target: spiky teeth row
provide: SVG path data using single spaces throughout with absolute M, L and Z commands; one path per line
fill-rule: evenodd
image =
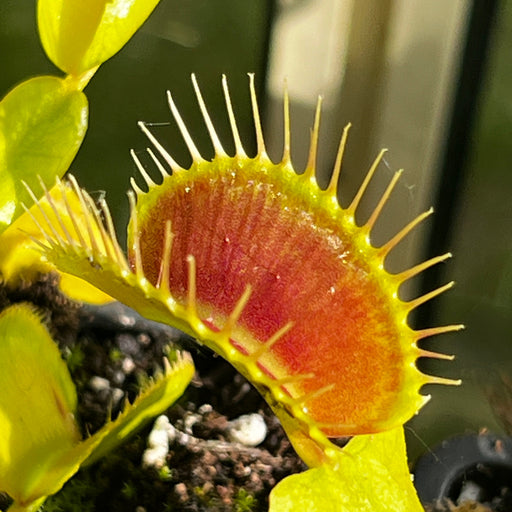
M 389 252 L 431 212 L 420 214 L 380 248 L 370 245 L 370 234 L 401 173 L 396 173 L 367 221 L 358 227 L 354 215 L 384 153 L 379 154 L 350 205 L 344 209 L 337 200 L 341 164 L 349 129 L 344 130 L 330 184 L 321 190 L 315 179 L 320 106 L 316 112 L 308 164 L 303 174 L 297 174 L 291 165 L 288 101 L 285 93 L 285 138 L 282 162 L 272 163 L 266 153 L 253 81 L 250 86 L 258 150 L 256 157 L 248 157 L 242 145 L 225 78 L 222 82 L 236 153 L 229 157 L 221 144 L 194 76 L 193 85 L 216 155 L 210 163 L 201 156 L 170 94 L 168 103 L 193 159 L 190 169 L 185 170 L 172 157 L 143 122 L 139 125 L 157 151 L 147 150 L 161 175 L 162 184 L 156 184 L 133 152 L 133 157 L 147 188 L 146 192 L 133 180 L 127 259 L 117 242 L 108 209 L 104 203 L 98 208 L 72 177 L 48 193 L 39 203 L 43 220 L 38 221 L 44 238 L 39 243 L 48 258 L 64 271 L 77 274 L 147 316 L 183 329 L 222 355 L 254 383 L 290 430 L 294 429 L 322 444 L 328 437 L 384 431 L 405 422 L 427 401 L 418 391 L 426 383 L 454 384 L 458 382 L 422 374 L 414 364 L 419 357 L 450 358 L 418 348 L 421 338 L 460 329 L 459 324 L 416 331 L 407 326 L 407 317 L 412 310 L 451 287 L 451 283 L 407 303 L 398 297 L 401 284 L 431 266 L 444 261 L 450 254 L 435 257 L 399 274 L 387 273 L 384 263 Z M 79 212 L 69 207 L 70 196 L 78 198 Z

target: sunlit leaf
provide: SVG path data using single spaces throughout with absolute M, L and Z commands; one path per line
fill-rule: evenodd
M 83 93 L 69 88 L 64 80 L 54 77 L 45 76 L 35 78 L 22 83 L 4 97 L 0 104 L 0 231 L 1 234 L 23 210 L 21 203 L 31 204 L 31 199 L 22 183 L 22 179 L 35 190 L 39 174 L 46 183 L 53 183 L 56 176 L 61 176 L 65 173 L 79 148 L 86 132 L 88 110 L 87 99 Z
M 400 427 L 388 432 L 371 435 L 357 436 L 351 440 L 345 449 L 337 451 L 332 464 L 324 465 L 284 479 L 273 489 L 270 498 L 270 512 L 294 512 L 298 510 L 305 510 L 312 512 L 422 512 L 423 509 L 418 499 L 408 470 L 403 429 Z
M 73 0 L 38 0 L 38 25 L 42 44 L 49 58 L 61 69 L 69 74 L 78 75 L 101 64 L 120 50 L 155 8 L 159 0 L 90 0 L 86 2 Z
M 77 401 L 75 389 L 66 365 L 60 356 L 59 350 L 38 317 L 28 305 L 16 305 L 0 313 L 0 360 L 2 364 L 0 375 L 0 490 L 5 491 L 20 504 L 27 503 L 56 491 L 62 484 L 55 486 L 55 481 L 47 478 L 56 461 L 79 441 L 80 437 L 74 418 Z

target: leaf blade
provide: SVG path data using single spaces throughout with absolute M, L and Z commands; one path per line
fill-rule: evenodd
M 31 199 L 22 183 L 22 179 L 32 188 L 37 189 L 38 175 L 48 184 L 66 172 L 81 144 L 87 128 L 88 105 L 85 95 L 80 91 L 69 89 L 65 81 L 57 77 L 43 76 L 27 80 L 10 91 L 0 102 L 0 179 L 2 186 L 0 193 L 0 234 L 23 212 L 21 203 L 30 204 Z
M 100 65 L 120 50 L 133 35 L 155 8 L 160 0 L 94 0 L 86 2 L 72 2 L 64 0 L 39 0 L 37 12 L 40 37 L 44 48 L 51 61 L 68 74 L 78 75 Z
M 338 450 L 332 465 L 324 465 L 284 479 L 271 491 L 269 512 L 290 512 L 296 510 L 307 510 L 311 512 L 321 512 L 327 510 L 334 512 L 422 512 L 423 509 L 418 499 L 408 470 L 403 428 L 399 427 L 388 432 L 372 435 L 357 436 L 351 440 L 344 450 Z
M 17 503 L 29 503 L 55 491 L 54 482 L 47 478 L 47 471 L 61 455 L 77 444 L 80 436 L 74 417 L 77 404 L 76 391 L 65 362 L 61 358 L 58 348 L 36 313 L 26 303 L 9 307 L 0 314 L 0 358 L 2 365 L 0 376 L 0 433 L 0 489 L 7 492 Z

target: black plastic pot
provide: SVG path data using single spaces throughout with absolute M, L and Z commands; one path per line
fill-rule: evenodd
M 490 433 L 481 433 L 454 437 L 443 442 L 431 451 L 420 458 L 414 468 L 414 481 L 419 497 L 423 504 L 435 503 L 447 499 L 457 504 L 471 500 L 492 505 L 495 510 L 512 510 L 512 437 L 500 436 Z

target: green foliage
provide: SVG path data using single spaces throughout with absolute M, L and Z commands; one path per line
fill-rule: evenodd
M 45 76 L 31 79 L 14 88 L 0 103 L 0 175 L 2 186 L 0 193 L 0 233 L 5 230 L 22 211 L 21 203 L 30 204 L 30 198 L 23 184 L 22 180 L 32 187 L 37 185 L 37 175 L 41 177 L 46 184 L 54 183 L 55 176 L 61 176 L 65 173 L 78 150 L 85 135 L 87 124 L 88 106 L 86 97 L 81 91 L 70 89 L 66 81 L 56 77 Z
M 134 486 L 131 482 L 124 482 L 122 490 L 121 488 L 121 493 L 126 499 L 130 500 L 134 499 L 137 493 L 137 492 Z
M 72 347 L 65 350 L 64 355 L 67 365 L 70 371 L 73 372 L 77 369 L 81 367 L 84 361 L 85 355 L 80 345 L 76 345 Z
M 290 512 L 298 510 L 306 510 L 310 512 L 384 512 L 419 512 L 423 511 L 413 486 L 407 463 L 406 448 L 404 439 L 403 428 L 401 427 L 384 433 L 354 437 L 343 450 L 333 446 L 329 459 L 322 465 L 300 474 L 290 476 L 281 481 L 272 491 L 270 499 L 270 512 Z
M 158 476 L 160 480 L 164 482 L 173 480 L 173 470 L 166 465 L 163 465 L 158 471 Z
M 74 2 L 67 0 L 38 0 L 38 24 L 41 40 L 46 53 L 53 63 L 68 74 L 79 75 L 100 65 L 120 50 L 152 12 L 160 0 L 89 0 L 85 2 Z
M 118 362 L 122 360 L 123 356 L 123 354 L 121 350 L 115 347 L 111 349 L 109 353 L 109 357 L 112 362 Z

